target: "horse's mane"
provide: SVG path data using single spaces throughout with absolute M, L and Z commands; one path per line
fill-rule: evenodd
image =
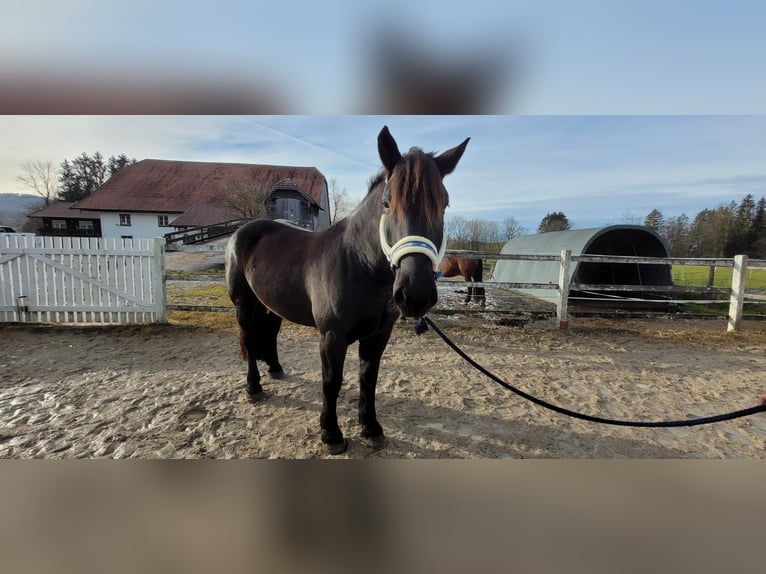
M 390 212 L 400 221 L 404 219 L 407 212 L 417 207 L 421 209 L 421 215 L 430 226 L 436 224 L 436 219 L 441 215 L 448 204 L 448 194 L 442 182 L 442 177 L 434 160 L 434 154 L 425 152 L 413 146 L 407 154 L 402 157 L 402 161 L 395 168 L 388 182 L 391 194 L 390 201 Z M 383 170 L 370 180 L 368 194 L 378 187 L 385 183 L 386 172 Z

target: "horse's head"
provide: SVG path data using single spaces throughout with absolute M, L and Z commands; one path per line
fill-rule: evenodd
M 394 301 L 405 316 L 419 317 L 425 314 L 437 301 L 435 275 L 446 246 L 446 236 L 444 232 L 444 211 L 448 204 L 448 195 L 443 183 L 443 177 L 452 172 L 460 159 L 470 138 L 455 147 L 436 156 L 413 147 L 403 156 L 388 129 L 384 126 L 378 137 L 379 152 L 385 171 L 385 181 L 382 200 L 383 214 L 380 221 L 380 236 L 381 246 L 395 272 L 393 291 Z

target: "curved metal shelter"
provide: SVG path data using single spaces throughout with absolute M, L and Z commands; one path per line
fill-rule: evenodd
M 615 225 L 605 227 L 552 232 L 514 238 L 506 243 L 500 252 L 506 254 L 535 255 L 560 255 L 562 250 L 570 250 L 572 255 L 604 255 L 658 257 L 669 257 L 670 253 L 664 240 L 651 228 L 634 225 Z M 672 285 L 671 264 L 613 263 L 573 262 L 570 266 L 570 283 L 611 285 Z M 497 260 L 491 281 L 500 282 L 558 283 L 560 266 L 558 261 Z M 521 291 L 546 300 L 557 300 L 557 290 L 531 289 Z

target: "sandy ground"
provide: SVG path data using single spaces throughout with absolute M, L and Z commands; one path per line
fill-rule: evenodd
M 280 337 L 281 359 L 287 375 L 283 381 L 264 380 L 268 400 L 256 405 L 248 402 L 245 390 L 245 363 L 239 361 L 235 331 L 169 325 L 138 327 L 100 327 L 2 326 L 0 334 L 0 458 L 126 458 L 325 458 L 319 438 L 319 415 L 322 402 L 317 338 L 312 329 L 286 325 Z M 355 414 L 358 398 L 356 346 L 350 348 L 338 410 L 340 424 L 350 443 L 346 458 L 764 458 L 766 414 L 702 427 L 671 429 L 631 429 L 580 422 L 543 409 L 516 397 L 470 368 L 433 333 L 415 337 L 411 325 L 401 323 L 397 327 L 384 357 L 378 389 L 378 413 L 389 442 L 383 450 L 370 450 L 361 443 Z M 553 322 L 524 328 L 492 325 L 480 319 L 434 316 L 434 320 L 477 361 L 523 390 L 564 406 L 603 416 L 651 420 L 709 415 L 754 405 L 757 396 L 766 393 L 766 325 L 755 321 L 738 334 L 726 334 L 723 321 L 657 321 L 575 320 L 568 331 L 553 329 Z

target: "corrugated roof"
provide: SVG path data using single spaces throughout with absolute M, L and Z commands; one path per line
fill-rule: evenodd
M 269 189 L 282 180 L 288 179 L 300 188 L 318 204 L 322 206 L 322 197 L 325 186 L 324 176 L 314 167 L 301 167 L 255 164 L 198 162 L 146 159 L 126 167 L 92 194 L 75 205 L 78 209 L 104 211 L 136 211 L 182 213 L 196 205 L 216 205 L 228 187 L 244 184 Z

